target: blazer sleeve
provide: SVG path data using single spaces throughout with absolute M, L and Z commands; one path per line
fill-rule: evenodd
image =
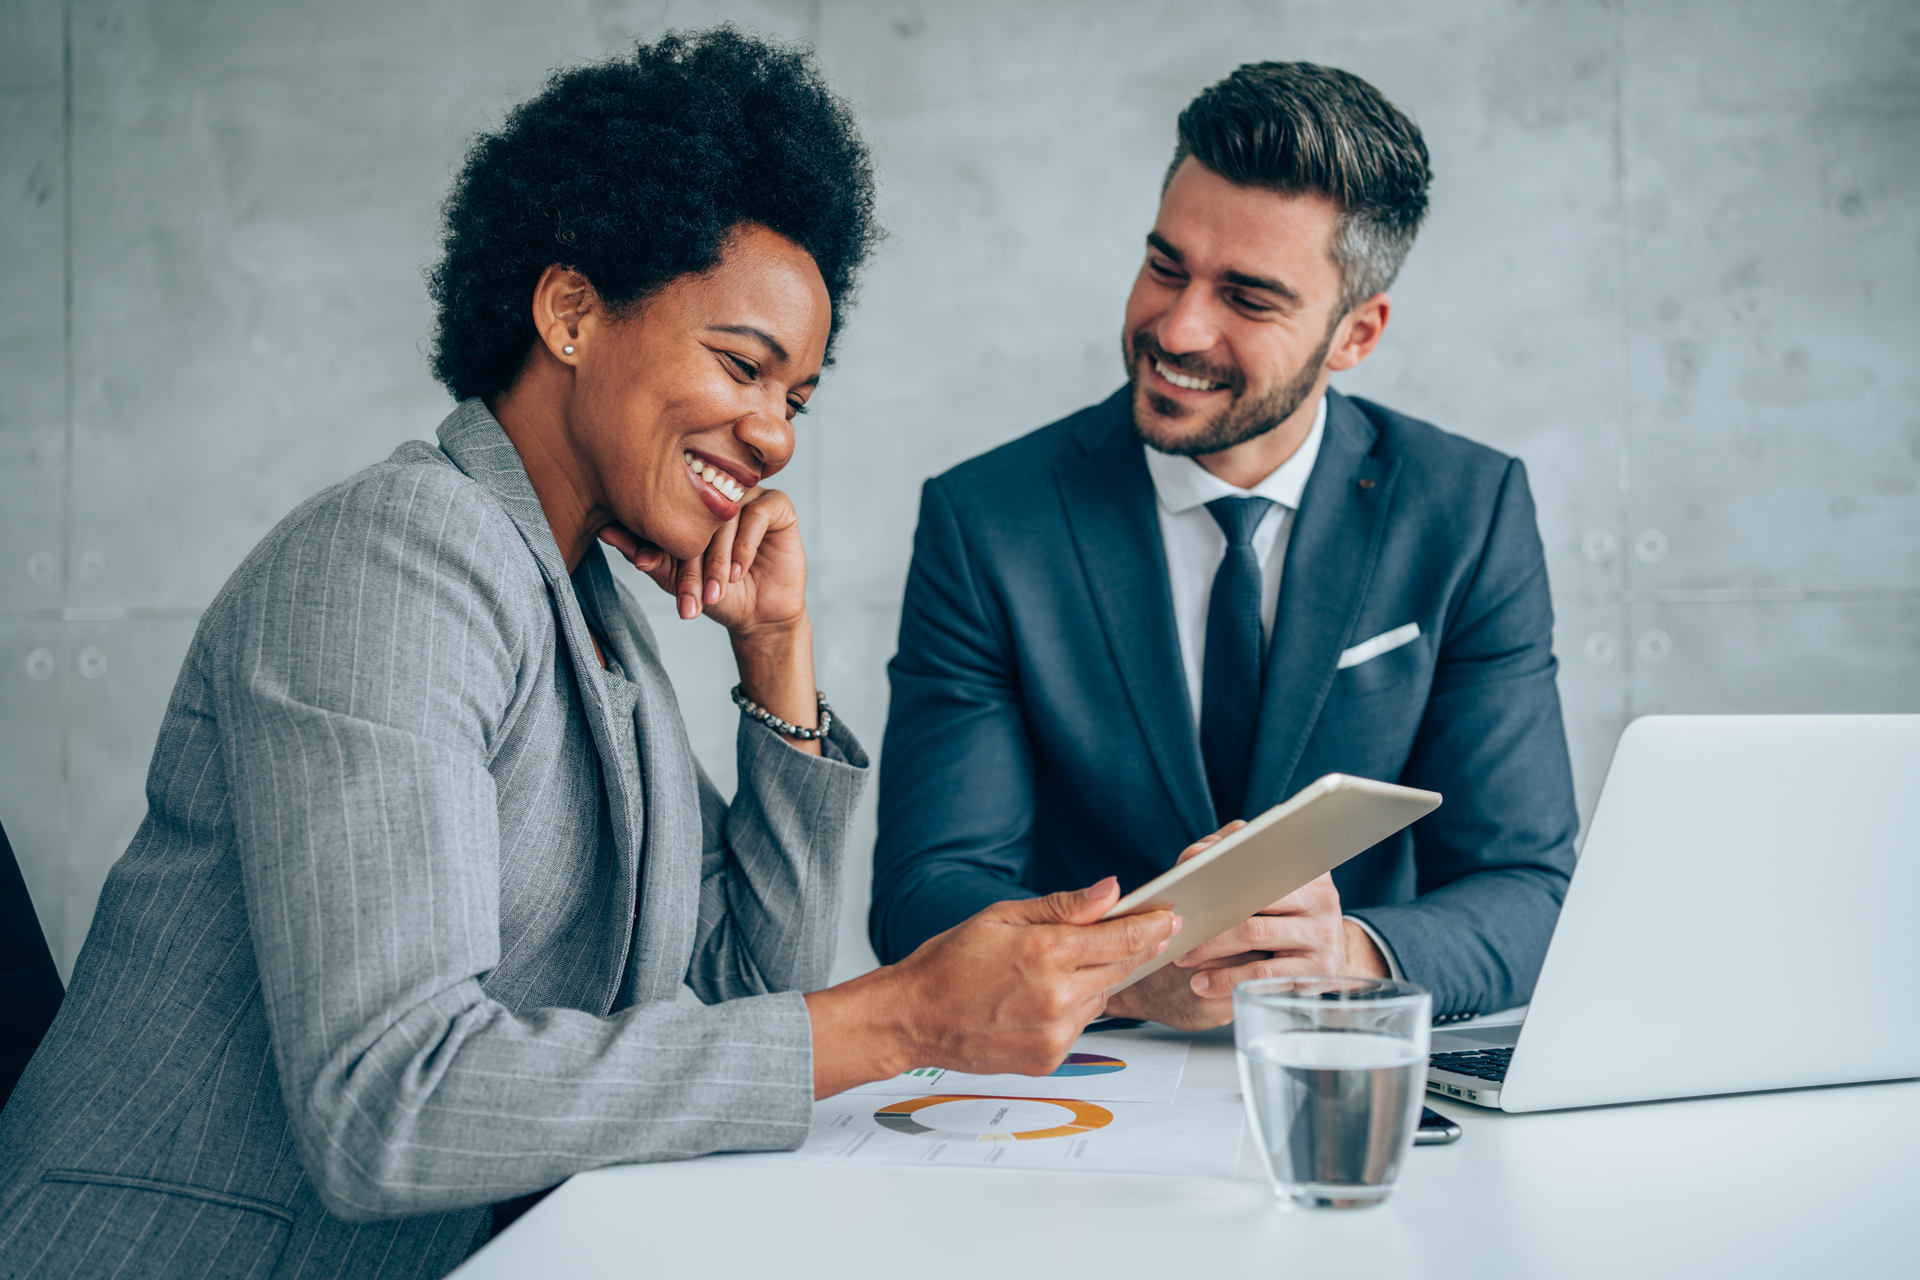
M 1525 1003 L 1532 991 L 1572 870 L 1578 819 L 1551 647 L 1553 618 L 1545 559 L 1523 465 L 1510 461 L 1481 553 L 1443 631 L 1429 697 L 1401 783 L 1442 792 L 1447 802 L 1412 828 L 1418 896 L 1411 904 L 1349 909 L 1386 940 L 1409 979 L 1433 990 L 1436 1014 L 1484 1013 Z
M 881 962 L 896 962 L 931 937 L 997 901 L 1035 896 L 1022 883 L 1030 854 L 1034 813 L 1033 764 L 1010 637 L 983 601 L 950 497 L 939 478 L 926 482 L 905 594 L 896 656 L 889 665 L 891 703 L 883 745 L 869 934 Z
M 867 755 L 842 721 L 836 719 L 819 757 L 794 749 L 774 731 L 742 715 L 737 734 L 738 787 L 731 803 L 723 799 L 701 769 L 698 778 L 703 835 L 703 853 L 698 932 L 686 982 L 708 1004 L 771 992 L 816 990 L 828 985 L 838 933 L 846 842 L 868 775 Z
M 486 994 L 481 983 L 500 960 L 498 805 L 489 765 L 509 721 L 527 712 L 552 613 L 512 525 L 463 479 L 435 478 L 433 467 L 379 469 L 313 502 L 283 527 L 216 604 L 219 642 L 206 660 L 245 910 L 283 1098 L 302 1165 L 329 1211 L 352 1221 L 444 1211 L 520 1196 L 599 1165 L 799 1145 L 810 1127 L 811 1029 L 799 994 L 764 995 L 704 1008 L 664 1001 L 633 1006 L 606 1017 L 563 1007 L 514 1012 Z

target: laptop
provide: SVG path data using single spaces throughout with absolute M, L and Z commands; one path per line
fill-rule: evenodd
M 1920 911 L 1920 715 L 1648 716 L 1631 722 L 1619 742 L 1524 1021 L 1503 1026 L 1466 1023 L 1433 1032 L 1428 1090 L 1453 1100 L 1516 1112 L 1920 1077 L 1920 977 L 1912 958 Z

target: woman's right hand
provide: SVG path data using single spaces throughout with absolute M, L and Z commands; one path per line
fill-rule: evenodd
M 1104 1011 L 1109 990 L 1166 948 L 1181 923 L 1171 912 L 1159 911 L 1100 921 L 1120 897 L 1117 881 L 1109 878 L 1088 889 L 997 903 L 927 942 L 901 962 L 807 997 L 813 1020 L 816 1098 L 925 1065 L 976 1073 L 1048 1074 L 1063 1061 L 1080 1032 Z

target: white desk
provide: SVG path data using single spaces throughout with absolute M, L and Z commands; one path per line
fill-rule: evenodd
M 821 1165 L 782 1155 L 726 1155 L 679 1163 L 614 1167 L 575 1177 L 455 1273 L 463 1280 L 530 1277 L 753 1277 L 757 1280 L 940 1280 L 1280 1277 L 1417 1277 L 1743 1280 L 1920 1277 L 1920 1081 L 1513 1116 L 1429 1100 L 1464 1126 L 1453 1146 L 1414 1148 L 1397 1193 L 1381 1208 L 1343 1212 L 1282 1210 L 1271 1195 L 1249 1139 L 1238 1181 L 956 1169 Z M 1229 1033 L 1196 1036 L 1186 1083 L 1237 1087 Z

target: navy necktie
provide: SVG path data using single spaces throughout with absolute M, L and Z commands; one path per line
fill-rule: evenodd
M 1204 762 L 1218 822 L 1241 818 L 1260 708 L 1263 668 L 1262 575 L 1251 537 L 1272 503 L 1268 499 L 1227 497 L 1205 504 L 1225 535 L 1229 546 L 1212 584 L 1207 623 L 1203 670 L 1200 740 Z

